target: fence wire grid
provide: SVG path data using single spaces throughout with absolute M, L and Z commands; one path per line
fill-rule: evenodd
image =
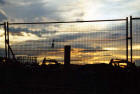
M 5 35 L 4 24 L 0 24 L 0 57 L 5 57 Z
M 132 31 L 133 43 L 133 47 L 132 45 L 133 49 L 132 47 L 133 51 L 133 61 L 138 61 L 139 63 L 140 59 L 140 18 L 136 18 L 132 19 L 132 29 L 133 33 Z
M 38 61 L 41 62 L 45 56 L 48 59 L 54 59 L 63 64 L 64 62 L 64 46 L 66 45 L 70 45 L 71 47 L 71 63 L 74 64 L 83 64 L 104 63 L 109 63 L 110 59 L 115 58 L 127 59 L 126 58 L 126 20 L 117 20 L 119 21 L 113 20 L 115 21 L 110 21 L 90 22 L 77 22 L 65 23 L 61 23 L 33 24 L 25 24 L 10 24 L 9 22 L 9 35 L 10 45 L 13 51 L 16 56 L 34 56 L 38 57 Z

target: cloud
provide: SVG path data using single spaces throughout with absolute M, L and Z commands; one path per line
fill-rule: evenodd
M 54 0 L 41 0 L 37 1 L 31 0 L 0 0 L 1 5 L 0 7 L 6 12 L 10 21 L 11 21 L 10 19 L 16 19 L 21 20 L 25 22 L 29 22 L 36 21 L 36 19 L 38 19 L 37 21 L 41 21 L 42 18 L 45 18 L 50 21 L 57 21 L 76 20 L 88 20 L 101 19 L 105 19 L 120 18 L 128 16 L 133 14 L 134 15 L 140 15 L 139 7 L 139 3 L 140 1 L 136 0 L 131 1 L 129 0 L 93 0 L 88 0 L 88 2 L 85 0 L 70 0 L 72 1 L 66 0 L 58 0 L 60 1 Z M 2 4 L 3 2 L 3 6 Z
M 71 42 L 77 39 L 81 39 L 86 37 L 84 36 L 88 37 L 87 36 L 93 37 L 94 35 L 94 37 L 101 33 L 87 33 L 83 34 L 85 33 L 81 34 L 83 33 L 71 34 L 69 33 L 65 34 L 61 34 L 57 35 L 56 32 L 54 35 L 50 37 L 46 37 L 46 39 L 32 40 L 34 37 L 26 41 L 16 42 L 15 45 L 18 45 L 19 44 L 24 46 L 25 45 L 29 45 L 25 47 L 27 47 L 28 50 L 28 47 L 32 47 L 30 48 L 34 47 L 34 49 L 38 49 L 38 47 L 42 50 L 46 48 L 50 49 L 51 48 L 52 40 L 54 40 L 55 44 L 55 49 L 59 49 L 64 47 L 65 44 L 73 45 L 71 46 L 75 48 L 88 49 L 86 50 L 90 49 L 94 49 L 96 48 L 89 46 L 91 45 L 86 45 L 84 41 L 82 40 L 78 42 L 77 41 L 73 42 Z M 24 35 L 20 36 L 18 36 L 19 37 L 18 39 L 25 37 L 28 37 L 26 36 L 25 35 L 24 33 Z M 17 35 L 16 33 L 16 36 L 15 35 L 12 37 L 14 38 L 14 36 L 16 37 L 15 40 L 17 37 Z M 30 36 L 31 37 L 34 35 Z M 95 47 L 98 48 L 100 47 Z M 23 33 L 22 31 L 21 33 Z M 26 34 L 27 35 L 29 33 Z M 17 42 L 18 44 L 16 44 Z M 38 45 L 39 44 L 41 45 Z
M 5 12 L 1 9 L 0 10 L 0 21 L 2 21 L 7 20 L 7 16 Z

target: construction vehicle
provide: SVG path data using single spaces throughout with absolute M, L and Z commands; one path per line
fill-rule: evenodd
M 124 59 L 111 59 L 109 64 L 113 66 L 115 70 L 123 70 L 132 71 L 136 71 L 136 67 L 134 62 L 130 62 Z
M 48 61 L 45 57 L 42 62 L 42 65 L 46 64 L 48 62 L 50 64 L 54 64 L 58 65 L 60 64 L 56 61 L 58 60 L 52 59 L 48 59 Z

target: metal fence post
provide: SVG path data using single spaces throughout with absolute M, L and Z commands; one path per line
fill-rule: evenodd
M 133 61 L 133 57 L 131 56 L 133 56 L 132 43 L 133 38 L 132 37 L 132 33 L 133 35 L 132 30 L 132 16 L 130 16 L 130 40 L 131 38 L 130 43 L 130 47 L 131 59 L 131 64 Z
M 10 57 L 10 50 L 9 45 L 10 47 L 9 42 L 9 23 L 7 21 L 7 39 L 8 51 L 8 60 Z
M 126 17 L 126 59 L 128 62 L 128 17 Z

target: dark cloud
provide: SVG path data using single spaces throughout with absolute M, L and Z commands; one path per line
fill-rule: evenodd
M 79 9 L 73 8 L 73 6 L 70 6 L 70 8 L 67 8 L 68 7 L 64 4 L 66 3 L 59 4 L 58 5 L 56 1 L 55 3 L 57 4 L 52 3 L 50 0 L 46 1 L 42 0 L 37 1 L 31 0 L 15 0 L 13 1 L 7 0 L 8 6 L 2 6 L 2 7 L 8 14 L 9 19 L 22 19 L 22 20 L 27 22 L 31 22 L 35 21 L 36 18 L 40 18 L 45 17 L 46 19 L 58 21 L 64 21 L 68 20 L 72 18 L 76 20 L 80 20 L 80 19 L 84 14 L 85 13 L 77 10 Z M 66 6 L 66 8 L 62 8 L 64 7 L 62 6 Z M 75 10 L 77 11 L 74 11 Z
M 88 31 L 90 32 L 86 31 L 88 32 L 83 32 L 75 33 L 71 34 L 71 33 L 64 34 L 55 36 L 54 38 L 56 41 L 60 41 L 65 42 L 74 40 L 79 39 L 81 41 L 88 40 L 86 41 L 91 40 L 95 40 L 99 39 L 99 40 L 101 39 L 105 39 L 107 34 L 109 33 L 107 32 L 101 32 L 103 31 L 97 32 L 92 32 Z
M 86 52 L 88 50 L 101 50 L 103 48 L 99 46 L 93 47 L 88 46 L 90 45 L 84 45 L 87 43 L 83 42 L 85 43 L 82 42 L 80 43 L 76 43 L 72 45 L 72 48 L 78 48 L 85 49 L 80 52 Z
M 33 34 L 39 37 L 42 37 L 42 35 L 47 34 L 47 35 L 50 34 L 48 35 L 54 34 L 57 32 L 55 31 L 48 31 L 44 29 L 38 30 L 33 30 L 35 31 L 30 30 L 27 28 L 19 28 L 21 27 L 17 28 L 12 27 L 9 29 L 11 34 L 14 36 L 14 35 L 23 36 L 23 33 L 21 32 L 29 33 Z
M 116 40 L 119 39 L 117 40 L 121 39 L 125 40 L 126 38 L 126 34 L 120 33 L 116 33 L 114 34 L 110 34 L 105 38 L 110 39 L 114 39 Z
M 5 0 L 0 0 L 0 4 L 2 5 L 7 3 L 6 2 Z
M 60 14 L 58 11 L 58 10 L 57 6 L 52 6 L 48 4 L 42 0 L 34 2 L 34 0 L 27 0 L 21 1 L 23 0 L 19 1 L 17 0 L 15 1 L 7 1 L 8 5 L 9 6 L 2 6 L 2 8 L 6 11 L 10 21 L 10 19 L 22 19 L 22 21 L 27 22 L 31 22 L 35 21 L 36 18 L 39 18 L 40 19 L 43 17 L 49 20 L 53 19 L 54 20 L 59 20 L 61 19 Z M 43 20 L 39 20 L 41 21 Z

